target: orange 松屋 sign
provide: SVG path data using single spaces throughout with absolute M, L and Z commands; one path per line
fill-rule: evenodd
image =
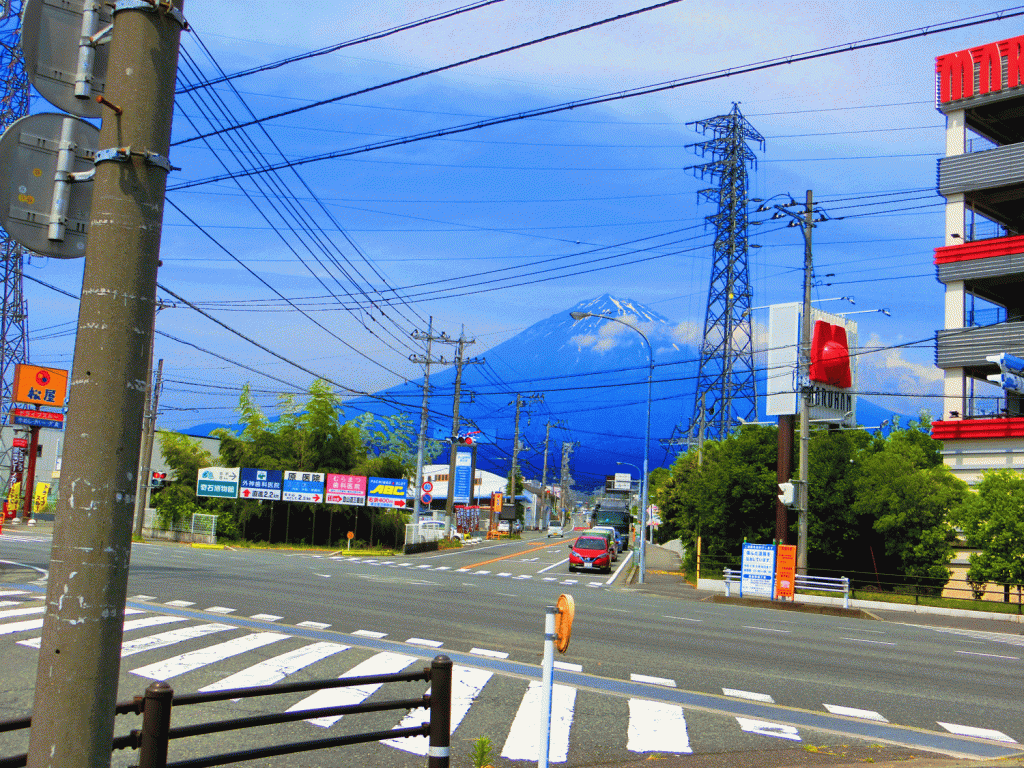
M 786 598 L 793 599 L 795 594 L 796 556 L 796 545 L 777 545 L 776 557 L 775 599 Z
M 68 370 L 47 368 L 18 363 L 15 367 L 12 401 L 21 403 L 59 408 L 64 406 L 67 392 Z

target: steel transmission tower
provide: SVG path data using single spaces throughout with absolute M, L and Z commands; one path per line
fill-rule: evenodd
M 693 418 L 687 436 L 692 436 L 695 427 L 705 432 L 695 438 L 722 439 L 728 435 L 740 417 L 747 421 L 757 421 L 757 409 L 751 314 L 752 300 L 748 265 L 747 170 L 757 162 L 747 142 L 756 142 L 763 152 L 764 139 L 741 114 L 736 103 L 728 114 L 689 123 L 711 139 L 691 145 L 708 162 L 690 167 L 701 180 L 717 181 L 718 186 L 699 191 L 699 198 L 717 204 L 717 212 L 705 218 L 716 229 Z
M 3 301 L 0 322 L 0 416 L 0 423 L 6 423 L 11 402 L 15 364 L 28 362 L 27 306 L 23 294 L 23 250 L 0 228 L 2 256 Z M 0 0 L 0 89 L 0 134 L 17 119 L 29 114 L 29 86 L 19 41 L 21 6 L 21 0 Z

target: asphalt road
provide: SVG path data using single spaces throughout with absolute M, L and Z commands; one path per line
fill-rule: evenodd
M 652 756 L 680 760 L 715 757 L 715 765 L 749 765 L 752 752 L 762 764 L 789 765 L 921 755 L 996 757 L 1024 752 L 1020 689 L 1024 640 L 1017 625 L 993 625 L 990 631 L 959 630 L 918 623 L 830 617 L 665 598 L 622 584 L 623 575 L 567 574 L 567 541 L 527 535 L 521 542 L 483 542 L 458 550 L 388 558 L 347 557 L 279 550 L 210 550 L 163 544 L 135 545 L 132 558 L 126 631 L 119 699 L 131 698 L 153 679 L 168 679 L 177 692 L 192 692 L 262 664 L 286 672 L 288 681 L 371 673 L 388 665 L 414 669 L 441 652 L 464 668 L 465 715 L 453 737 L 454 765 L 467 765 L 472 740 L 483 735 L 494 741 L 493 763 L 527 759 L 536 748 L 535 704 L 529 683 L 539 678 L 545 608 L 564 592 L 575 596 L 576 618 L 569 652 L 558 659 L 553 755 L 570 764 L 627 764 Z M 4 630 L 42 615 L 28 612 L 42 606 L 37 578 L 48 562 L 48 538 L 23 532 L 0 537 L 0 559 L 25 567 L 6 569 L 0 603 L 0 717 L 22 716 L 30 710 L 37 650 L 25 644 L 40 632 Z M 303 739 L 395 726 L 402 713 L 383 713 L 357 723 L 351 716 L 326 728 L 302 722 L 245 735 L 206 737 L 173 748 L 172 759 L 293 738 Z M 299 706 L 297 694 L 286 705 L 262 699 L 216 705 L 204 713 L 179 707 L 174 723 Z M 423 758 L 397 746 L 346 747 L 345 763 L 357 758 L 369 766 L 422 765 Z M 315 753 L 255 763 L 296 767 L 341 764 L 335 753 Z M 158 649 L 148 637 L 183 631 L 199 634 Z M 0 739 L 0 755 L 19 751 L 17 736 Z M 132 757 L 119 755 L 114 764 L 130 765 Z

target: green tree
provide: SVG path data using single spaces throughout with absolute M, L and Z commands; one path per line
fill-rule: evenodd
M 183 521 L 190 519 L 193 513 L 204 513 L 208 511 L 196 495 L 198 472 L 200 468 L 217 465 L 210 453 L 204 449 L 198 441 L 181 434 L 167 431 L 159 431 L 158 435 L 162 456 L 171 470 L 165 486 L 153 492 L 152 501 L 160 523 L 166 527 L 172 527 Z
M 855 484 L 854 516 L 873 520 L 872 529 L 877 536 L 869 542 L 879 574 L 900 574 L 909 586 L 928 594 L 939 594 L 951 575 L 947 565 L 952 558 L 955 535 L 950 519 L 962 506 L 968 492 L 966 484 L 955 477 L 936 457 L 938 453 L 927 436 L 913 428 L 893 433 L 886 441 L 877 437 L 863 454 Z
M 983 473 L 982 479 L 965 502 L 957 517 L 969 546 L 978 547 L 981 551 L 970 555 L 970 566 L 967 576 L 969 583 L 980 585 L 995 583 L 1004 585 L 1004 600 L 1009 601 L 1010 587 L 1016 585 L 1019 599 L 1021 589 L 1024 585 L 1024 474 L 1010 470 L 990 470 Z

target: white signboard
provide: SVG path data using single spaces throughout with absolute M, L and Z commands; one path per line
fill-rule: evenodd
M 196 496 L 228 498 L 236 498 L 238 494 L 240 468 L 207 467 L 199 469 L 198 474 Z
M 767 353 L 766 414 L 770 416 L 798 414 L 801 389 L 798 346 L 802 327 L 802 305 L 798 303 L 776 304 L 770 307 L 768 348 Z M 817 382 L 811 382 L 810 421 L 839 423 L 849 426 L 856 425 L 856 394 L 851 394 L 857 390 L 857 324 L 840 316 L 811 309 L 812 328 L 815 321 L 821 320 L 845 328 L 850 354 L 849 361 L 852 386 L 847 390 Z
M 742 555 L 740 597 L 759 596 L 773 598 L 774 594 L 775 566 L 775 546 L 771 544 L 743 544 Z

